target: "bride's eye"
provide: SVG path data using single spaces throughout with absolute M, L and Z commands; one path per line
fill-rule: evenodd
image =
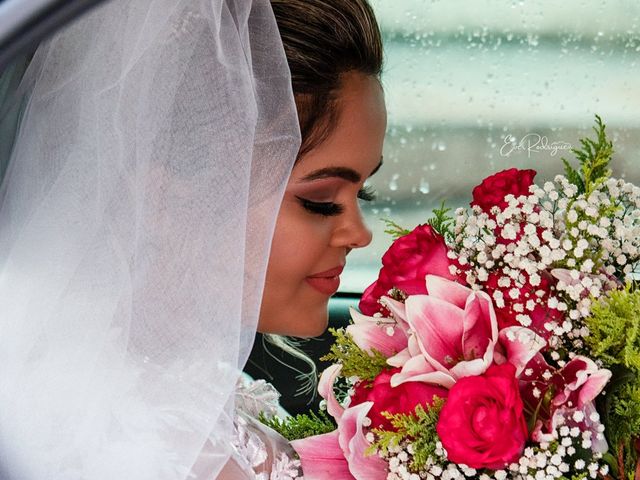
M 365 186 L 359 190 L 357 196 L 361 200 L 369 202 L 375 200 L 377 197 L 377 192 L 370 186 Z
M 300 197 L 296 197 L 300 202 L 304 209 L 314 214 L 318 214 L 324 216 L 335 216 L 340 214 L 344 211 L 344 207 L 340 205 L 333 202 L 316 202 Z
M 309 200 L 299 196 L 296 197 L 304 209 L 311 213 L 329 217 L 330 216 L 337 216 L 344 212 L 344 208 L 342 205 L 332 202 L 320 202 Z M 376 197 L 376 192 L 371 186 L 365 186 L 358 191 L 357 198 L 364 201 L 373 201 Z

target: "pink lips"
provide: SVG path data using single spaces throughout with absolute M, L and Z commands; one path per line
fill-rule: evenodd
M 340 266 L 323 272 L 309 276 L 305 279 L 307 283 L 322 294 L 330 296 L 336 293 L 340 284 L 340 279 L 339 275 L 342 273 L 344 266 Z

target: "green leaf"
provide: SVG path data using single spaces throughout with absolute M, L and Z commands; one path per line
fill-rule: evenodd
M 445 402 L 444 399 L 434 396 L 432 405 L 425 408 L 422 404 L 417 405 L 414 412 L 409 414 L 391 414 L 387 412 L 381 412 L 391 423 L 395 430 L 391 431 L 380 429 L 372 429 L 375 440 L 367 451 L 370 455 L 378 450 L 383 457 L 389 455 L 389 449 L 395 447 L 408 440 L 412 444 L 414 453 L 410 467 L 413 472 L 418 472 L 426 465 L 430 458 L 435 459 L 436 444 L 439 440 L 436 429 L 440 412 Z
M 635 447 L 635 440 L 640 437 L 640 290 L 632 291 L 631 285 L 627 285 L 626 289 L 609 292 L 607 297 L 593 304 L 590 316 L 584 319 L 590 333 L 584 340 L 590 351 L 591 357 L 602 362 L 612 373 L 612 377 L 605 389 L 606 394 L 598 398 L 598 411 L 601 413 L 607 439 L 611 447 L 621 452 L 625 472 L 634 472 L 638 459 L 638 454 Z M 617 468 L 617 459 L 610 467 Z
M 571 149 L 580 163 L 579 170 L 574 169 L 566 159 L 562 158 L 565 168 L 565 174 L 570 182 L 578 187 L 578 193 L 588 196 L 600 185 L 610 177 L 612 172 L 609 167 L 614 151 L 612 142 L 607 138 L 606 131 L 606 127 L 600 116 L 596 115 L 596 126 L 592 128 L 596 134 L 596 139 L 594 140 L 587 138 L 580 139 L 581 149 Z
M 329 331 L 336 338 L 328 354 L 320 358 L 320 360 L 334 363 L 338 363 L 342 365 L 341 375 L 346 378 L 354 376 L 364 381 L 373 381 L 381 371 L 390 367 L 387 363 L 387 359 L 382 353 L 375 349 L 368 351 L 363 350 L 356 344 L 351 336 L 342 328 L 338 329 L 330 328 Z
M 574 185 L 578 188 L 578 193 L 584 193 L 585 188 L 584 187 L 584 183 L 580 175 L 580 173 L 573 168 L 566 159 L 562 158 L 563 163 L 565 168 L 565 175 L 570 183 Z
M 613 404 L 624 386 L 635 380 L 635 374 L 629 369 L 620 365 L 609 367 L 612 372 L 612 377 L 606 387 L 606 393 L 598 397 L 597 401 L 598 411 L 602 412 L 601 419 L 609 438 L 614 430 L 613 422 L 612 418 L 614 413 Z
M 448 214 L 453 209 L 449 208 L 445 208 L 445 202 L 443 201 L 440 207 L 433 210 L 433 216 L 426 221 L 430 226 L 448 242 L 452 242 L 454 238 L 454 233 L 453 229 L 454 225 L 454 218 Z
M 260 422 L 279 433 L 289 441 L 300 439 L 331 432 L 337 428 L 336 423 L 324 411 L 314 412 L 313 411 L 306 414 L 301 414 L 283 419 L 276 416 L 268 417 L 262 412 L 258 418 Z
M 402 227 L 393 221 L 389 219 L 380 219 L 385 223 L 387 227 L 384 232 L 390 235 L 395 239 L 397 239 L 410 233 L 411 233 L 411 230 L 408 230 Z
M 606 298 L 593 304 L 590 316 L 585 319 L 585 323 L 589 330 L 589 334 L 585 339 L 586 345 L 590 348 L 592 355 L 601 360 L 608 366 L 621 365 L 633 370 L 636 374 L 640 374 L 640 290 L 632 291 L 629 286 L 623 290 L 617 290 L 610 292 Z
M 630 475 L 635 471 L 638 460 L 638 454 L 635 444 L 640 435 L 640 387 L 637 383 L 637 378 L 634 383 L 627 383 L 620 388 L 613 397 L 609 414 L 609 424 L 605 426 L 605 433 L 610 445 L 622 453 L 623 466 L 625 471 Z

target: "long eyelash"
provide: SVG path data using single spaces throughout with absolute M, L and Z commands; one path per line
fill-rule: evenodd
M 366 201 L 372 201 L 376 199 L 377 197 L 377 192 L 370 186 L 365 186 L 359 190 L 357 196 L 360 199 Z
M 301 197 L 296 197 L 304 208 L 311 213 L 329 217 L 339 215 L 344 211 L 344 206 L 331 202 L 315 202 L 305 199 Z

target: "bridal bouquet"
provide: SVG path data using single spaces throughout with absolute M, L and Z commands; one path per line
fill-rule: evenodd
M 389 223 L 396 240 L 385 254 L 378 279 L 364 292 L 358 311 L 352 309 L 352 325 L 334 332 L 336 341 L 327 359 L 334 363 L 322 373 L 318 390 L 325 400 L 327 413 L 304 418 L 318 420 L 314 436 L 300 435 L 292 443 L 300 457 L 306 479 L 480 479 L 572 480 L 598 478 L 640 479 L 640 289 L 635 289 L 634 274 L 640 258 L 640 188 L 612 176 L 609 165 L 613 149 L 597 116 L 596 140 L 582 139 L 582 148 L 574 151 L 580 164 L 575 169 L 564 159 L 565 174 L 541 185 L 534 183 L 535 171 L 511 169 L 490 176 L 474 189 L 471 209 L 459 209 L 451 216 L 443 205 L 428 222 L 409 232 Z

